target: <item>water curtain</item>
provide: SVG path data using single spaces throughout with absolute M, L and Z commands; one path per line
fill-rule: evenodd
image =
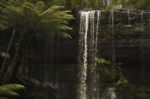
M 97 98 L 98 99 L 99 95 L 98 97 L 99 92 L 98 91 L 98 78 L 95 70 L 96 62 L 97 46 L 99 30 L 99 23 L 100 19 L 101 11 L 81 11 L 80 14 L 80 32 L 79 45 L 80 49 L 79 62 L 81 68 L 80 69 L 80 74 L 79 94 L 78 99 L 95 99 L 96 96 Z M 90 91 L 87 91 L 88 90 Z

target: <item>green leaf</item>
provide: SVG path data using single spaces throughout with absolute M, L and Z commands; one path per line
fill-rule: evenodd
M 8 84 L 0 86 L 0 94 L 6 96 L 19 96 L 19 95 L 16 91 L 23 89 L 24 89 L 26 88 L 22 85 L 18 84 Z

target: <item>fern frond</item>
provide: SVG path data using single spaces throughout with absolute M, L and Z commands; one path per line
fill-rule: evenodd
M 64 32 L 60 32 L 60 36 L 66 39 L 66 38 L 70 38 L 71 39 L 72 38 L 68 33 Z
M 35 6 L 35 8 L 38 12 L 39 10 L 39 13 L 41 13 L 45 10 L 46 6 L 44 2 L 40 1 L 38 1 Z
M 48 15 L 48 16 L 52 14 L 53 13 L 54 13 L 59 10 L 63 9 L 65 7 L 61 6 L 53 5 L 53 6 L 42 12 L 44 13 L 40 14 L 44 16 Z
M 23 89 L 24 89 L 26 88 L 22 85 L 18 84 L 8 84 L 0 86 L 0 95 L 9 96 L 19 96 L 19 95 L 16 91 Z
M 22 31 L 20 30 L 26 30 L 25 32 L 27 33 L 31 31 L 44 31 L 48 33 L 50 32 L 48 31 L 54 31 L 52 32 L 58 31 L 71 30 L 71 29 L 68 25 L 68 21 L 72 20 L 73 18 L 73 16 L 71 15 L 69 10 L 63 10 L 63 8 L 65 7 L 61 6 L 54 5 L 48 8 L 46 8 L 44 2 L 40 1 L 39 1 L 35 4 L 33 4 L 29 2 L 25 1 L 26 2 L 18 4 L 16 3 L 0 3 L 0 11 L 1 9 L 0 18 L 0 28 L 3 28 L 3 26 L 14 27 L 15 29 L 19 29 L 21 33 Z

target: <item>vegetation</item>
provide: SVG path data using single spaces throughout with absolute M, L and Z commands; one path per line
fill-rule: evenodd
M 78 26 L 79 20 L 78 11 L 84 9 L 84 10 L 99 9 L 103 10 L 104 9 L 109 10 L 116 9 L 143 10 L 150 11 L 150 0 L 111 0 L 110 4 L 107 4 L 106 0 L 1 0 L 0 3 L 0 96 L 5 97 L 18 96 L 22 96 L 19 98 L 32 99 L 40 99 L 42 98 L 47 99 L 46 95 L 50 95 L 51 99 L 56 98 L 56 93 L 61 95 L 61 92 L 66 95 L 66 90 L 70 90 L 69 91 L 70 98 L 76 96 L 76 93 L 71 93 L 71 90 L 76 90 L 77 85 L 78 73 L 77 57 L 77 53 L 74 52 L 77 51 L 77 45 L 79 25 Z M 131 96 L 142 99 L 149 99 L 149 91 L 146 85 L 142 86 L 130 83 L 130 79 L 125 76 L 121 68 L 120 63 L 116 63 L 114 67 L 112 67 L 112 63 L 110 59 L 102 55 L 100 59 L 96 58 L 97 64 L 95 67 L 101 76 L 101 81 L 110 85 L 117 88 L 118 94 L 126 93 L 125 95 L 130 97 Z M 144 17 L 141 24 L 141 15 L 137 14 L 135 19 L 131 16 L 136 16 L 132 12 L 130 17 L 127 12 L 121 14 L 115 13 L 114 24 L 115 24 L 114 29 L 115 33 L 116 41 L 122 39 L 129 41 L 131 40 L 130 44 L 127 45 L 127 47 L 132 48 L 138 48 L 149 43 L 148 38 L 141 43 L 141 38 L 139 41 L 141 31 L 150 31 L 148 26 L 150 26 L 148 16 Z M 106 43 L 106 47 L 108 41 L 112 40 L 112 35 L 110 23 L 110 15 L 106 11 L 101 19 L 102 23 L 101 29 L 103 33 L 101 33 L 101 43 Z M 74 51 L 66 52 L 71 49 L 70 44 Z M 66 57 L 62 55 L 66 55 L 69 58 L 65 59 Z M 65 64 L 64 60 L 68 60 Z M 47 78 L 43 77 L 47 74 Z M 67 99 L 67 96 L 63 96 Z M 137 39 L 132 39 L 132 37 Z M 74 57 L 72 59 L 69 57 Z M 23 91 L 21 90 L 27 88 Z M 130 22 L 126 21 L 130 20 Z
M 72 29 L 68 26 L 68 21 L 73 19 L 73 16 L 69 14 L 67 14 L 71 12 L 67 10 L 63 11 L 63 7 L 54 5 L 50 7 L 47 8 L 44 3 L 45 2 L 40 1 L 35 4 L 33 4 L 29 2 L 19 2 L 15 1 L 13 2 L 2 2 L 1 5 L 1 11 L 0 15 L 1 25 L 1 30 L 7 29 L 11 30 L 12 34 L 6 54 L 7 52 L 8 54 L 10 47 L 11 46 L 12 46 L 12 41 L 14 38 L 16 42 L 13 42 L 14 45 L 13 46 L 15 46 L 16 51 L 12 62 L 14 63 L 15 62 L 17 57 L 18 57 L 18 51 L 20 50 L 24 51 L 21 53 L 24 54 L 28 52 L 27 46 L 30 46 L 34 39 L 46 39 L 42 37 L 48 33 L 54 32 L 59 34 L 62 37 L 67 38 L 71 36 L 65 31 Z M 4 62 L 3 65 L 1 69 L 2 74 L 4 74 L 7 72 L 6 76 L 10 77 L 15 70 L 13 68 L 12 70 L 14 71 L 8 71 L 8 68 L 6 68 L 6 64 Z M 14 68 L 16 67 L 14 66 L 10 66 Z M 1 80 L 2 82 L 2 78 L 3 78 L 2 76 Z M 15 39 L 14 37 L 15 35 Z
M 36 54 L 38 50 L 37 51 L 38 46 L 37 45 L 42 44 L 38 42 L 47 42 L 49 45 L 51 40 L 49 37 L 44 35 L 50 35 L 54 33 L 54 35 L 58 35 L 63 38 L 71 38 L 71 37 L 68 33 L 72 28 L 68 26 L 69 22 L 69 21 L 73 19 L 73 17 L 70 13 L 72 12 L 68 10 L 64 10 L 64 6 L 51 5 L 47 5 L 45 2 L 41 1 L 34 2 L 28 1 L 10 1 L 12 0 L 8 1 L 2 0 L 4 1 L 0 1 L 0 30 L 5 32 L 4 34 L 6 38 L 11 37 L 5 40 L 1 39 L 2 42 L 4 42 L 2 51 L 0 54 L 3 59 L 3 61 L 1 61 L 0 78 L 0 83 L 2 84 L 12 82 L 14 83 L 19 81 L 22 84 L 26 85 L 28 89 L 30 83 L 32 83 L 33 79 L 31 82 L 30 77 L 26 77 L 28 74 L 29 69 L 29 65 L 27 61 L 30 59 L 35 62 L 35 58 L 29 58 Z M 1 91 L 2 94 L 11 95 L 18 95 L 18 94 L 14 92 L 18 89 L 23 89 L 23 86 L 13 84 L 11 85 L 2 86 Z M 35 45 L 32 49 L 29 47 L 33 45 Z M 8 45 L 6 44 L 8 41 Z M 19 79 L 18 77 L 17 75 L 19 75 Z M 27 54 L 30 53 L 32 54 Z
M 18 84 L 8 84 L 0 86 L 0 98 L 2 96 L 3 97 L 14 96 L 18 96 L 20 95 L 16 92 L 19 90 L 24 89 L 26 88 L 22 85 Z

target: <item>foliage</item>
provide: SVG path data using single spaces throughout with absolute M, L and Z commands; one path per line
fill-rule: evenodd
M 118 5 L 120 5 L 121 4 L 123 8 L 127 8 L 140 9 L 148 10 L 150 9 L 149 5 L 150 1 L 148 0 L 109 0 L 110 4 L 111 5 L 107 5 L 108 0 L 79 0 L 81 1 L 77 0 L 40 0 L 42 1 L 46 3 L 46 5 L 59 5 L 63 6 L 62 5 L 66 7 L 64 8 L 68 8 L 68 6 L 71 6 L 70 10 L 71 9 L 75 9 L 79 7 L 80 5 L 85 6 L 80 8 L 85 8 L 100 9 L 108 8 L 110 9 L 118 7 Z M 39 0 L 21 0 L 23 1 L 27 1 L 33 3 L 35 3 L 39 1 Z M 70 2 L 70 5 L 67 5 L 67 2 Z M 6 0 L 1 0 L 4 1 L 8 1 Z M 18 0 L 13 0 L 16 1 L 18 2 Z M 84 3 L 85 4 L 80 4 L 80 3 Z
M 41 1 L 40 1 L 35 4 L 33 4 L 29 2 L 4 2 L 0 4 L 1 5 L 0 8 L 1 11 L 0 16 L 0 29 L 3 29 L 13 27 L 16 31 L 20 33 L 19 35 L 22 37 L 26 37 L 26 35 L 31 35 L 38 36 L 43 35 L 42 32 L 47 32 L 51 31 L 55 32 L 60 33 L 61 36 L 66 37 L 70 37 L 66 31 L 71 29 L 68 25 L 68 21 L 74 18 L 73 17 L 73 16 L 67 13 L 70 13 L 70 11 L 62 11 L 63 7 L 61 6 L 54 5 L 48 8 L 46 8 L 45 3 Z
M 107 60 L 106 60 L 103 58 L 96 58 L 96 62 L 99 64 L 111 64 L 111 62 Z
M 128 4 L 131 5 L 136 9 L 146 10 L 150 10 L 150 5 L 149 7 L 150 1 L 148 0 L 129 0 Z
M 18 84 L 8 84 L 0 86 L 0 95 L 7 96 L 18 96 L 20 95 L 16 92 L 19 90 L 24 89 L 26 88 L 22 85 Z
M 52 5 L 54 6 L 46 6 L 46 5 L 43 1 L 39 1 L 35 3 L 32 3 L 25 0 L 26 1 L 18 1 L 14 0 L 16 1 L 1 1 L 0 4 L 0 30 L 8 30 L 15 31 L 14 33 L 13 31 L 14 38 L 13 42 L 11 45 L 12 48 L 10 49 L 14 49 L 14 47 L 17 54 L 20 50 L 19 56 L 23 58 L 25 57 L 25 53 L 27 57 L 30 54 L 26 54 L 29 53 L 29 46 L 32 46 L 32 44 L 37 45 L 34 43 L 41 42 L 45 42 L 46 39 L 48 43 L 50 42 L 49 38 L 50 39 L 48 35 L 55 33 L 55 35 L 66 38 L 71 38 L 71 36 L 67 33 L 73 28 L 69 27 L 69 21 L 73 19 L 73 16 L 69 13 L 72 13 L 68 10 L 64 10 L 64 7 L 62 6 Z M 35 52 L 35 50 L 32 50 L 37 48 L 34 48 L 30 49 L 30 52 Z M 8 71 L 6 70 L 1 70 L 4 71 Z M 24 55 L 23 57 L 21 56 Z M 23 60 L 22 58 L 21 61 Z
M 0 57 L 4 57 L 9 58 L 9 54 L 8 54 L 4 52 L 0 52 Z
M 115 63 L 115 66 L 112 66 L 112 62 L 104 59 L 102 58 L 97 58 L 96 61 L 97 59 L 98 66 L 99 67 L 97 67 L 100 73 L 101 79 L 103 82 L 104 83 L 108 83 L 113 86 L 115 86 L 119 88 L 126 87 L 128 85 L 128 81 L 123 75 L 120 67 L 121 63 Z

